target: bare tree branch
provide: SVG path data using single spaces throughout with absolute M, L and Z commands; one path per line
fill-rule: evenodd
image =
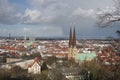
M 113 10 L 107 11 L 99 9 L 98 10 L 99 15 L 98 13 L 97 16 L 97 20 L 98 18 L 97 24 L 98 26 L 104 28 L 110 26 L 114 23 L 118 21 L 120 21 L 120 0 L 112 0 L 114 1 L 114 5 Z M 120 37 L 120 30 L 117 30 L 116 32 Z
M 116 32 L 118 35 L 119 37 L 120 35 L 120 30 L 117 30 Z
M 113 0 L 115 4 L 114 7 L 116 9 L 106 12 L 104 10 L 98 9 L 100 10 L 97 12 L 102 12 L 99 14 L 97 14 L 98 22 L 97 21 L 98 26 L 102 27 L 106 27 L 111 25 L 113 23 L 117 21 L 120 21 L 120 0 Z

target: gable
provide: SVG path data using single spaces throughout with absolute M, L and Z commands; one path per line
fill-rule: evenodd
M 35 62 L 32 67 L 40 67 L 40 65 L 36 62 Z
M 41 66 L 41 64 L 38 58 L 35 58 L 33 64 L 32 62 L 29 66 L 28 64 L 28 68 L 35 66 Z

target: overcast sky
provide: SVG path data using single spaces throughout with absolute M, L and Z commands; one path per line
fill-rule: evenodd
M 116 35 L 115 31 L 120 28 L 118 27 L 119 23 L 117 23 L 114 25 L 112 25 L 116 27 L 112 27 L 102 28 L 97 27 L 96 22 L 97 21 L 96 14 L 100 13 L 99 9 L 105 10 L 106 11 L 110 11 L 114 8 L 114 4 L 112 0 L 0 0 L 0 36 L 8 36 L 8 33 L 11 33 L 12 36 L 24 36 L 25 34 L 28 36 L 35 35 L 33 36 L 42 37 L 63 37 L 68 38 L 69 32 L 69 28 L 75 26 L 76 30 L 77 37 L 78 39 L 83 38 L 105 38 L 109 36 L 116 37 L 118 36 Z

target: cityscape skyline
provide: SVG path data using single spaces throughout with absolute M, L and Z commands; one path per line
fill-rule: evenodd
M 102 12 L 98 9 L 101 9 L 107 12 L 114 10 L 114 4 L 113 0 L 108 1 L 106 0 L 100 0 L 102 1 L 95 0 L 91 1 L 77 0 L 53 0 L 19 0 L 21 1 L 15 0 L 0 0 L 0 36 L 9 36 L 9 32 L 11 34 L 11 38 L 13 36 L 22 36 L 27 35 L 25 36 L 30 36 L 32 35 L 36 37 L 55 38 L 68 38 L 69 32 L 70 27 L 75 27 L 76 29 L 76 38 L 79 39 L 104 39 L 108 37 L 118 38 L 118 37 L 115 31 L 119 29 L 119 23 L 117 23 L 117 22 L 109 27 L 105 28 L 101 28 L 96 24 L 97 22 L 97 14 L 101 13 Z

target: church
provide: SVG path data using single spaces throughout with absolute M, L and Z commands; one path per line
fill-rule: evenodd
M 77 62 L 85 61 L 85 60 L 90 61 L 95 58 L 97 57 L 96 53 L 92 52 L 91 53 L 80 53 L 79 50 L 77 49 L 77 47 L 76 47 L 76 32 L 75 32 L 75 27 L 74 30 L 72 31 L 72 28 L 70 28 L 70 34 L 69 34 L 69 52 L 68 52 L 68 61 L 69 59 L 74 59 Z M 73 33 L 72 33 L 73 32 Z
M 72 59 L 71 58 L 75 59 L 76 55 L 78 52 L 77 48 L 76 47 L 76 36 L 75 27 L 74 29 L 73 36 L 72 33 L 72 29 L 70 28 L 69 43 L 69 50 L 68 59 Z

